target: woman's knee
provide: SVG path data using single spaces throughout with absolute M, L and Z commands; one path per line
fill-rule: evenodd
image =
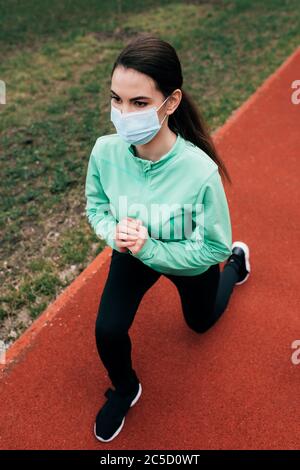
M 210 325 L 198 324 L 193 324 L 187 323 L 187 325 L 190 329 L 199 334 L 204 334 L 210 327 Z
M 186 318 L 186 322 L 189 327 L 190 328 L 197 333 L 202 334 L 209 330 L 217 321 L 221 316 L 224 311 L 224 306 L 219 304 L 215 304 L 215 306 L 213 310 L 210 314 L 206 316 L 201 318 L 202 319 L 197 318 L 197 321 L 193 321 L 188 318 Z
M 211 328 L 211 327 L 214 322 L 214 316 L 212 313 L 209 315 L 207 314 L 206 316 L 202 315 L 203 316 L 200 315 L 193 317 L 186 315 L 185 316 L 185 322 L 190 329 L 199 334 L 204 334 L 207 330 Z

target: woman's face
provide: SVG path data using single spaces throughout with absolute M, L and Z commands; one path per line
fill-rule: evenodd
M 136 112 L 149 109 L 149 108 L 154 107 L 158 108 L 166 98 L 155 87 L 154 82 L 150 77 L 135 70 L 118 66 L 114 71 L 111 82 L 111 104 L 123 113 Z M 168 104 L 172 99 L 168 99 L 165 103 L 158 111 L 158 114 L 162 119 L 165 114 Z

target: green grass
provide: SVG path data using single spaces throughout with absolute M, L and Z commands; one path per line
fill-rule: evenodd
M 97 136 L 115 131 L 109 119 L 109 78 L 113 61 L 131 37 L 141 30 L 151 32 L 172 43 L 181 59 L 184 78 L 183 86 L 194 98 L 212 131 L 219 127 L 292 52 L 300 43 L 300 11 L 298 0 L 283 1 L 233 0 L 180 2 L 158 1 L 64 1 L 40 2 L 29 0 L 22 2 L 0 2 L 0 43 L 1 49 L 0 78 L 6 82 L 7 103 L 0 106 L 0 163 L 1 167 L 0 214 L 1 257 L 0 280 L 2 287 L 0 310 L 0 338 L 9 339 L 9 331 L 14 328 L 19 334 L 27 325 L 19 320 L 19 313 L 25 310 L 33 320 L 72 281 L 105 246 L 95 235 L 88 224 L 84 212 L 84 185 L 89 154 Z

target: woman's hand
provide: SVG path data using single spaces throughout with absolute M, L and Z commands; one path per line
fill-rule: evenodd
M 149 235 L 148 236 L 148 231 L 146 227 L 142 225 L 142 222 L 138 220 L 139 225 L 138 228 L 139 236 L 134 245 L 128 247 L 132 253 L 133 254 L 137 254 L 141 249 L 145 243 Z
M 146 228 L 139 219 L 134 219 L 130 217 L 125 217 L 117 224 L 116 229 L 116 244 L 121 252 L 127 252 L 127 248 L 134 254 L 138 253 L 144 244 L 148 236 L 148 232 Z

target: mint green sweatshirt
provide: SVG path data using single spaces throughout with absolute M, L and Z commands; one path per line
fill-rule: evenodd
M 134 146 L 125 142 L 118 134 L 109 134 L 97 138 L 89 158 L 85 184 L 86 214 L 89 222 L 98 237 L 105 240 L 111 248 L 120 251 L 115 242 L 115 233 L 116 225 L 124 216 L 139 219 L 148 230 L 149 236 L 140 251 L 134 255 L 129 249 L 128 254 L 141 260 L 144 264 L 161 273 L 188 276 L 198 275 L 204 272 L 212 265 L 226 260 L 231 253 L 232 236 L 230 216 L 226 197 L 217 164 L 201 149 L 178 134 L 172 148 L 157 161 L 150 161 L 136 155 Z

